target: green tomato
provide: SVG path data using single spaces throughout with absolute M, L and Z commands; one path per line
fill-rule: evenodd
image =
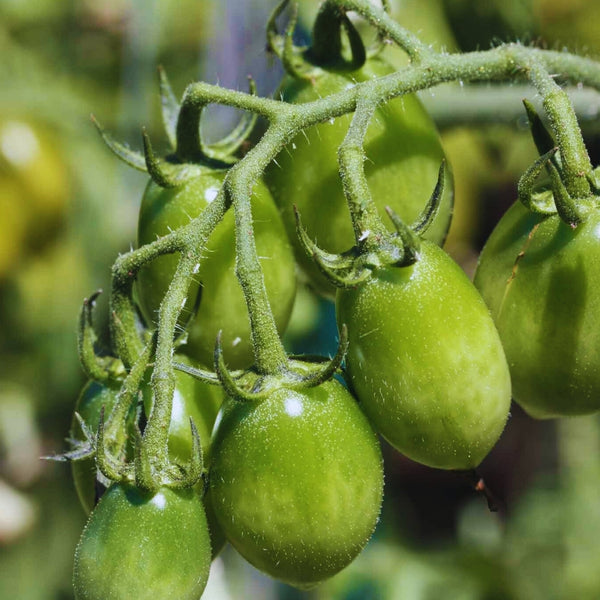
M 208 579 L 211 558 L 211 549 L 205 513 L 202 503 L 192 489 L 177 491 L 162 487 L 154 495 L 125 484 L 114 484 L 107 491 L 92 513 L 83 532 L 75 553 L 74 578 L 75 599 L 80 600 L 143 600 L 148 599 L 199 600 Z
M 225 359 L 232 368 L 244 368 L 252 363 L 252 349 L 249 319 L 243 294 L 235 273 L 235 230 L 233 210 L 229 210 L 208 240 L 207 247 L 191 288 L 182 315 L 182 323 L 196 305 L 198 295 L 201 291 L 199 310 L 188 327 L 188 344 L 181 349 L 202 364 L 212 365 L 216 336 L 221 329 Z M 263 271 L 268 298 L 279 330 L 283 331 L 290 317 L 296 290 L 295 263 L 283 224 L 269 192 L 261 180 L 256 186 L 252 198 L 254 233 L 259 258 Z M 216 197 L 227 171 L 198 166 L 198 175 L 175 188 L 163 188 L 151 181 L 146 188 L 139 213 L 138 242 L 140 246 L 151 242 L 187 224 L 200 213 Z M 137 282 L 137 293 L 142 312 L 149 323 L 155 322 L 158 309 L 175 272 L 178 254 L 159 257 L 141 270 Z
M 336 380 L 317 387 L 302 390 L 278 389 L 263 401 L 238 402 L 226 399 L 213 436 L 210 490 L 215 514 L 228 539 L 248 562 L 273 577 L 300 588 L 310 587 L 332 576 L 349 564 L 367 543 L 377 522 L 382 498 L 383 480 L 381 452 L 375 434 L 350 393 Z
M 338 171 L 337 150 L 347 132 L 352 116 L 348 115 L 310 128 L 290 142 L 266 171 L 265 179 L 280 210 L 290 238 L 294 243 L 295 256 L 314 290 L 333 298 L 336 290 L 325 278 L 298 242 L 293 206 L 298 207 L 306 231 L 324 250 L 337 253 L 347 250 L 355 244 L 354 234 Z M 393 227 L 384 210 L 388 205 L 409 224 L 419 215 L 433 191 L 444 154 L 435 125 L 416 96 L 406 95 L 379 108 L 375 114 L 366 135 L 364 148 L 368 159 L 365 163 L 366 174 L 372 197 L 384 221 L 392 232 Z M 297 80 L 288 75 L 282 82 L 279 93 L 283 101 L 294 103 L 310 102 L 344 90 L 357 83 L 393 73 L 392 67 L 381 59 L 372 58 L 359 71 L 347 72 L 323 71 L 310 80 Z M 450 223 L 453 195 L 452 175 L 447 168 L 446 185 L 439 212 L 425 237 L 441 245 L 445 239 Z
M 397 449 L 411 459 L 433 467 L 449 469 L 471 469 L 478 465 L 499 438 L 507 419 L 511 396 L 509 371 L 497 331 L 482 298 L 463 272 L 440 248 L 423 240 L 417 262 L 410 266 L 401 268 L 389 267 L 374 272 L 372 278 L 354 289 L 338 290 L 336 310 L 338 325 L 347 324 L 349 348 L 346 360 L 350 380 L 363 409 L 377 430 Z
M 518 201 L 510 208 L 497 225 L 481 253 L 475 277 L 475 283 L 489 306 L 502 340 L 511 371 L 514 399 L 532 416 L 540 418 L 587 414 L 600 410 L 600 332 L 598 326 L 600 301 L 600 211 L 594 210 L 586 221 L 574 229 L 564 223 L 557 215 L 546 217 L 532 213 Z

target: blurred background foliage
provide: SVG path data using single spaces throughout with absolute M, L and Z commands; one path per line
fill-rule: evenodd
M 164 65 L 177 91 L 197 79 L 243 89 L 251 72 L 262 95 L 274 93 L 281 69 L 264 51 L 264 22 L 275 0 L 60 0 L 0 0 L 0 357 L 0 599 L 49 600 L 71 598 L 72 554 L 84 521 L 66 465 L 40 461 L 38 457 L 63 451 L 73 406 L 84 379 L 77 361 L 75 327 L 82 299 L 98 288 L 108 289 L 111 262 L 134 243 L 138 203 L 146 180 L 109 155 L 90 122 L 91 110 L 105 127 L 134 147 L 140 147 L 140 126 L 145 125 L 157 143 L 160 138 L 156 66 Z M 492 514 L 462 476 L 416 465 L 386 447 L 386 492 L 382 518 L 373 542 L 349 569 L 312 592 L 300 592 L 262 577 L 227 548 L 214 565 L 205 598 L 457 600 L 600 599 L 600 419 L 593 417 L 536 423 L 515 406 L 504 436 L 480 468 L 502 509 Z M 428 42 L 446 51 L 483 49 L 506 39 L 598 56 L 600 5 L 596 0 L 392 0 L 393 15 Z M 536 155 L 521 118 L 508 123 L 473 128 L 444 119 L 442 138 L 456 177 L 456 215 L 446 249 L 471 273 L 480 247 L 496 221 L 515 198 L 517 179 Z M 291 350 L 330 353 L 336 341 L 332 306 L 301 289 L 286 340 Z M 207 138 L 221 133 L 236 116 L 226 109 L 211 109 L 204 127 Z M 307 36 L 318 0 L 300 0 L 300 37 Z M 587 137 L 594 164 L 598 164 L 599 137 L 592 131 Z M 106 328 L 106 297 L 97 311 L 99 328 Z M 387 57 L 400 67 L 405 61 L 401 53 L 389 48 Z M 435 113 L 435 90 L 422 96 Z

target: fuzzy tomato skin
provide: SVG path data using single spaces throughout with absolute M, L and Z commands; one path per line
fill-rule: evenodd
M 600 332 L 598 325 L 600 306 L 600 211 L 594 209 L 586 221 L 574 229 L 564 223 L 557 215 L 549 216 L 536 215 L 517 202 L 504 215 L 492 233 L 481 254 L 474 281 L 491 310 L 503 343 L 511 371 L 514 398 L 532 417 L 541 418 L 588 414 L 600 410 Z
M 317 387 L 298 391 L 280 388 L 263 401 L 242 403 L 227 399 L 213 437 L 210 489 L 215 514 L 228 539 L 249 563 L 273 577 L 300 588 L 310 587 L 337 573 L 351 562 L 366 544 L 376 525 L 381 505 L 383 485 L 382 458 L 377 438 L 349 392 L 336 380 Z
M 297 206 L 308 234 L 325 250 L 338 253 L 348 250 L 355 242 L 349 213 L 338 171 L 337 150 L 346 134 L 353 115 L 346 115 L 331 121 L 311 127 L 288 144 L 266 171 L 265 179 L 280 210 L 298 261 L 313 288 L 324 296 L 335 297 L 335 289 L 320 272 L 298 241 L 293 206 Z M 393 227 L 384 210 L 388 205 L 409 224 L 419 215 L 433 191 L 444 154 L 435 125 L 416 96 L 407 95 L 388 103 L 376 111 L 366 135 L 364 147 L 368 159 L 364 165 L 371 194 L 383 220 L 392 232 Z M 346 89 L 356 83 L 391 74 L 395 70 L 382 59 L 372 58 L 358 71 L 349 72 L 323 71 L 310 80 L 298 80 L 288 76 L 283 80 L 277 97 L 289 103 L 311 102 Z M 446 169 L 446 185 L 438 215 L 424 236 L 441 246 L 448 232 L 453 203 L 453 187 L 451 169 Z
M 74 572 L 75 600 L 144 600 L 148 599 L 199 600 L 208 579 L 211 557 L 210 540 L 203 506 L 192 489 L 177 491 L 162 487 L 154 494 L 147 494 L 132 486 L 124 484 L 112 484 L 92 513 L 84 530 L 76 550 Z
M 485 304 L 462 270 L 440 248 L 423 240 L 417 262 L 409 267 L 379 269 L 370 280 L 354 289 L 338 290 L 336 310 L 338 325 L 347 324 L 349 348 L 346 360 L 349 377 L 363 409 L 379 433 L 399 451 L 414 460 L 433 467 L 448 469 L 469 469 L 478 465 L 497 441 L 506 424 L 511 398 L 509 371 L 498 334 Z
M 235 273 L 235 231 L 233 210 L 229 210 L 209 238 L 204 256 L 189 293 L 182 314 L 182 325 L 188 312 L 194 309 L 201 282 L 202 286 L 200 306 L 197 314 L 188 327 L 188 344 L 181 349 L 200 363 L 212 365 L 216 336 L 221 329 L 225 359 L 232 368 L 248 367 L 253 361 L 250 327 L 245 300 Z M 294 257 L 280 215 L 266 186 L 260 180 L 255 187 L 252 198 L 255 240 L 263 271 L 268 298 L 279 330 L 283 331 L 289 319 L 295 298 L 296 282 Z M 138 245 L 142 246 L 183 226 L 199 215 L 216 196 L 227 172 L 199 166 L 197 175 L 180 186 L 166 189 L 150 181 L 142 198 L 138 226 Z M 138 300 L 144 316 L 149 323 L 156 323 L 157 311 L 175 272 L 178 254 L 159 257 L 140 271 L 136 285 Z

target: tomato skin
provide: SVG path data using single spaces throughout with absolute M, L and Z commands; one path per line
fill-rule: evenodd
M 213 438 L 210 489 L 215 514 L 228 539 L 249 563 L 273 577 L 300 588 L 312 587 L 345 567 L 358 555 L 372 534 L 379 515 L 383 485 L 382 460 L 377 438 L 349 392 L 336 380 L 320 386 L 300 391 L 279 388 L 264 401 L 240 403 L 229 399 L 225 401 Z
M 233 368 L 248 367 L 253 361 L 249 320 L 245 300 L 235 273 L 235 230 L 233 210 L 229 210 L 222 221 L 210 236 L 204 256 L 187 299 L 182 319 L 194 308 L 199 288 L 198 282 L 202 283 L 202 294 L 199 311 L 188 327 L 188 344 L 181 349 L 202 364 L 213 365 L 214 345 L 219 330 L 223 330 L 222 340 L 226 362 Z M 263 270 L 268 296 L 278 328 L 283 331 L 290 317 L 296 290 L 295 263 L 283 224 L 269 192 L 261 180 L 255 187 L 252 199 L 255 241 Z M 138 227 L 138 245 L 147 244 L 189 223 L 190 219 L 198 216 L 217 194 L 226 174 L 226 170 L 216 170 L 198 166 L 198 175 L 175 188 L 164 189 L 151 181 L 146 188 L 140 209 Z M 174 274 L 179 255 L 161 256 L 141 270 L 137 282 L 137 293 L 142 312 L 149 323 L 155 322 L 160 303 Z
M 510 405 L 510 376 L 499 337 L 485 304 L 462 270 L 440 248 L 423 240 L 418 261 L 409 267 L 398 268 L 390 267 L 376 271 L 370 280 L 354 289 L 340 289 L 337 296 L 336 313 L 338 325 L 347 324 L 349 347 L 346 359 L 349 377 L 363 409 L 379 433 L 397 449 L 411 459 L 433 467 L 448 469 L 469 469 L 478 465 L 498 439 L 505 425 Z
M 313 288 L 324 296 L 335 297 L 335 289 L 325 278 L 298 242 L 293 206 L 297 206 L 307 233 L 326 251 L 339 253 L 347 250 L 355 244 L 353 229 L 338 170 L 337 151 L 345 136 L 353 115 L 347 115 L 310 128 L 290 142 L 266 171 L 265 179 L 280 210 L 298 261 Z M 384 222 L 392 232 L 393 227 L 384 207 L 389 206 L 410 224 L 419 215 L 433 191 L 444 154 L 435 125 L 416 96 L 406 95 L 383 106 L 376 111 L 366 136 L 364 148 L 368 159 L 365 163 L 366 174 L 372 197 Z M 382 59 L 372 58 L 359 71 L 349 72 L 322 71 L 310 81 L 298 80 L 288 76 L 283 80 L 277 97 L 289 103 L 310 102 L 344 90 L 356 83 L 391 74 L 395 70 Z M 446 185 L 439 213 L 424 237 L 441 245 L 446 237 L 452 212 L 453 188 L 451 170 L 446 168 Z
M 600 335 L 599 330 L 600 296 L 597 292 L 600 288 L 600 211 L 594 210 L 586 221 L 573 230 L 556 215 L 546 217 L 532 213 L 517 202 L 504 215 L 492 233 L 481 254 L 474 281 L 489 306 L 502 340 L 511 370 L 514 398 L 532 417 L 541 418 L 588 414 L 600 410 Z
M 203 505 L 191 489 L 178 491 L 163 487 L 154 494 L 147 494 L 132 486 L 124 484 L 112 484 L 92 513 L 83 532 L 75 553 L 74 578 L 75 599 L 80 600 L 143 600 L 148 599 L 199 600 L 208 579 L 211 558 L 211 548 Z

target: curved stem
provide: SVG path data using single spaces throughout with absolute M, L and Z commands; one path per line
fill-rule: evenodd
M 344 139 L 338 150 L 338 157 L 340 176 L 343 186 L 345 196 L 350 210 L 355 237 L 356 245 L 366 250 L 372 249 L 387 232 L 372 199 L 364 169 L 365 155 L 363 144 L 367 130 L 377 106 L 377 102 L 365 95 L 358 101 L 352 122 Z
M 271 374 L 283 371 L 287 365 L 287 356 L 279 336 L 265 287 L 263 272 L 258 258 L 254 234 L 250 199 L 253 187 L 272 156 L 275 156 L 284 143 L 285 136 L 271 126 L 258 144 L 249 154 L 251 158 L 240 163 L 230 171 L 230 185 L 235 211 L 236 253 L 236 273 L 244 294 L 248 309 L 256 367 L 260 373 Z M 256 160 L 252 162 L 252 156 L 256 156 Z
M 581 132 L 572 103 L 566 93 L 554 80 L 543 65 L 535 59 L 531 65 L 531 81 L 543 98 L 543 106 L 549 118 L 551 127 L 557 144 L 561 153 L 562 179 L 566 189 L 572 197 L 576 198 L 589 196 L 590 188 L 586 178 L 592 171 L 591 163 L 582 138 Z
M 143 444 L 146 455 L 154 457 L 155 466 L 159 471 L 167 464 L 168 458 L 167 444 L 175 382 L 172 360 L 174 349 L 173 339 L 179 315 L 184 305 L 192 280 L 193 273 L 199 263 L 208 238 L 223 217 L 227 208 L 226 195 L 223 187 L 216 199 L 196 218 L 183 228 L 170 235 L 182 240 L 181 256 L 175 274 L 159 308 L 158 333 L 154 367 L 151 380 L 154 398 L 153 407 L 144 432 Z

